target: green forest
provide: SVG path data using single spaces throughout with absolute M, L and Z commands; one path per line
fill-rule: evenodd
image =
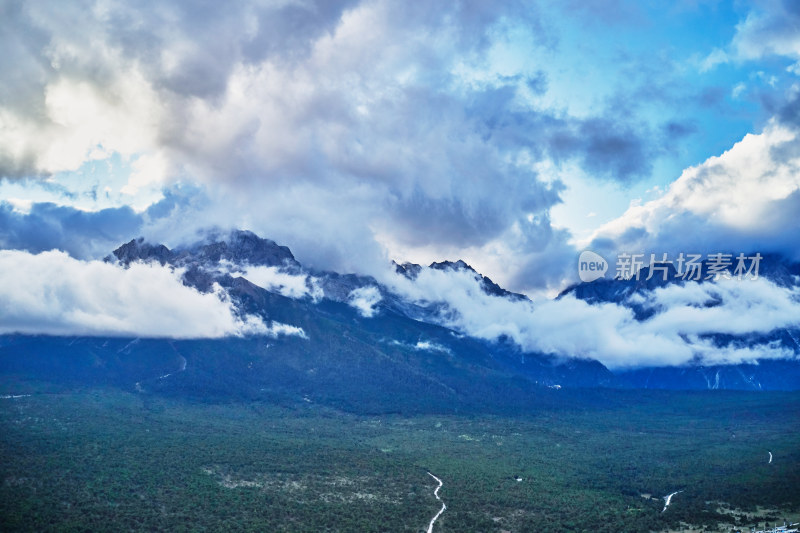
M 432 494 L 437 485 L 427 471 L 443 480 L 439 495 L 448 507 L 433 527 L 435 532 L 624 532 L 700 530 L 731 531 L 798 518 L 800 510 L 800 393 L 680 393 L 637 391 L 614 392 L 584 397 L 582 392 L 563 390 L 565 402 L 533 412 L 512 415 L 484 414 L 366 415 L 332 409 L 302 398 L 280 404 L 261 402 L 200 403 L 100 388 L 60 390 L 29 386 L 30 396 L 0 399 L 0 531 L 202 531 L 371 532 L 424 531 L 442 504 Z M 664 512 L 664 495 L 679 491 Z

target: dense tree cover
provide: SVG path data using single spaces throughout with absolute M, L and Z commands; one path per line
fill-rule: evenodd
M 678 529 L 684 523 L 724 530 L 800 513 L 800 394 L 602 392 L 565 391 L 564 404 L 517 416 L 478 414 L 401 416 L 345 413 L 302 400 L 280 406 L 266 402 L 198 403 L 99 388 L 58 392 L 32 386 L 32 396 L 0 400 L 0 530 L 23 531 L 215 530 L 316 532 L 321 531 L 423 531 L 440 506 L 432 494 L 437 483 L 425 473 L 430 470 L 445 482 L 439 494 L 447 506 L 434 531 L 553 531 L 634 532 Z M 682 489 L 663 514 L 663 495 Z M 773 514 L 756 514 L 759 507 L 777 509 Z M 745 514 L 737 521 L 728 509 L 739 509 Z

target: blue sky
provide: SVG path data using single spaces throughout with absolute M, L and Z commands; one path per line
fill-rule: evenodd
M 800 73 L 800 12 L 789 0 L 642 2 L 609 1 L 473 2 L 415 4 L 387 1 L 297 2 L 236 2 L 226 5 L 88 0 L 65 3 L 1 1 L 0 129 L 0 247 L 35 252 L 57 247 L 83 260 L 101 256 L 137 234 L 175 246 L 211 226 L 246 228 L 290 246 L 304 263 L 317 267 L 376 274 L 394 259 L 421 262 L 462 258 L 510 288 L 531 293 L 555 290 L 574 280 L 573 261 L 581 249 L 671 252 L 690 247 L 709 253 L 722 250 L 775 252 L 796 258 L 797 138 Z

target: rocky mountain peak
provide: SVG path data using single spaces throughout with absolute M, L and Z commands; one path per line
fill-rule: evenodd
M 299 264 L 288 247 L 278 245 L 275 241 L 261 238 L 252 232 L 245 230 L 235 230 L 226 235 L 213 235 L 204 241 L 189 248 L 186 252 L 204 262 L 211 262 L 216 263 L 222 260 L 226 260 L 236 264 L 248 264 L 256 266 L 286 266 L 299 267 Z
M 119 262 L 127 266 L 132 262 L 139 261 L 143 261 L 147 262 L 155 260 L 163 265 L 171 262 L 174 258 L 174 253 L 162 244 L 153 245 L 144 241 L 143 236 L 137 239 L 133 239 L 114 250 L 113 255 Z M 113 260 L 110 255 L 106 260 Z
M 516 300 L 525 300 L 529 299 L 525 295 L 509 291 L 503 288 L 493 281 L 488 277 L 477 272 L 471 265 L 460 259 L 454 262 L 452 261 L 444 261 L 431 263 L 430 268 L 443 271 L 467 271 L 472 273 L 480 280 L 482 288 L 486 293 L 495 296 L 510 298 Z
M 407 262 L 400 264 L 392 260 L 396 273 L 404 276 L 409 279 L 415 279 L 418 275 L 422 269 L 421 265 L 416 264 Z
M 440 270 L 454 270 L 458 271 L 467 270 L 472 272 L 477 273 L 477 271 L 463 260 L 460 259 L 454 262 L 447 260 L 440 262 L 434 262 L 429 265 L 430 268 Z

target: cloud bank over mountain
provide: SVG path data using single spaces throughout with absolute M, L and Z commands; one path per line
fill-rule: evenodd
M 266 325 L 260 317 L 238 314 L 225 291 L 218 287 L 212 293 L 202 293 L 181 283 L 179 272 L 155 264 L 133 263 L 126 270 L 116 265 L 97 261 L 80 261 L 58 251 L 35 254 L 18 251 L 1 250 L 0 255 L 0 299 L 3 303 L 0 313 L 0 334 L 25 333 L 29 334 L 191 338 L 217 338 L 232 335 L 262 334 L 275 335 L 293 331 L 277 324 Z
M 795 347 L 776 340 L 785 334 L 794 340 L 800 314 L 800 280 L 731 279 L 673 284 L 637 291 L 611 301 L 594 302 L 577 298 L 573 291 L 558 299 L 528 299 L 499 290 L 486 290 L 493 285 L 463 263 L 413 268 L 386 275 L 379 280 L 321 272 L 311 275 L 296 262 L 285 262 L 280 266 L 253 263 L 279 249 L 289 258 L 292 252 L 242 231 L 218 242 L 211 238 L 188 250 L 171 251 L 135 240 L 120 248 L 120 263 L 78 260 L 62 252 L 0 251 L 0 268 L 5 273 L 0 288 L 0 301 L 4 301 L 0 333 L 176 338 L 213 338 L 248 335 L 308 337 L 302 327 L 270 320 L 290 298 L 305 306 L 299 317 L 329 313 L 331 301 L 347 304 L 363 319 L 381 321 L 387 313 L 409 313 L 421 321 L 446 326 L 458 333 L 493 342 L 511 341 L 523 351 L 549 355 L 564 360 L 573 358 L 598 360 L 611 370 L 641 367 L 751 363 L 758 360 L 795 358 Z M 276 295 L 277 300 L 256 298 L 250 305 L 238 300 L 243 294 L 252 294 L 250 282 Z M 236 264 L 228 256 L 238 256 Z
M 472 272 L 423 268 L 413 281 L 399 275 L 389 282 L 395 291 L 419 303 L 441 302 L 446 304 L 440 317 L 441 322 L 468 335 L 491 340 L 507 337 L 525 350 L 552 354 L 567 358 L 574 357 L 598 360 L 611 369 L 648 366 L 678 366 L 693 362 L 708 364 L 734 364 L 762 359 L 781 359 L 794 357 L 794 350 L 769 341 L 743 342 L 729 341 L 721 347 L 709 337 L 716 334 L 736 336 L 765 335 L 788 328 L 797 328 L 800 314 L 800 288 L 779 286 L 763 277 L 755 280 L 720 279 L 712 282 L 671 285 L 631 297 L 632 301 L 608 303 L 589 303 L 572 295 L 552 300 L 521 301 L 487 294 Z M 652 315 L 642 320 L 637 318 L 629 303 L 634 303 L 652 311 Z

